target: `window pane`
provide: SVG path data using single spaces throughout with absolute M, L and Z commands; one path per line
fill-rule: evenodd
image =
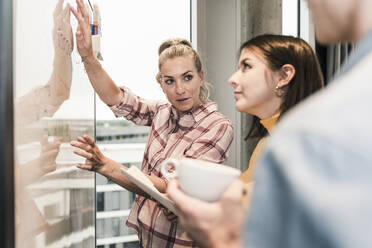
M 162 41 L 171 38 L 183 38 L 190 39 L 190 0 L 164 0 L 160 1 L 146 0 L 127 1 L 107 0 L 96 1 L 100 9 L 102 21 L 102 30 L 101 49 L 104 60 L 102 65 L 117 85 L 125 85 L 141 97 L 153 99 L 166 99 L 155 78 L 158 71 L 158 47 Z M 149 129 L 149 127 L 137 126 L 123 119 L 116 119 L 108 107 L 97 98 L 97 128 L 96 132 L 98 143 L 105 155 L 126 166 L 141 166 L 145 146 Z M 104 191 L 105 197 L 105 210 L 97 216 L 97 235 L 97 245 L 103 244 L 108 245 L 116 244 L 116 247 L 138 247 L 136 235 L 126 227 L 125 223 L 135 195 L 116 185 L 97 174 L 97 195 Z M 98 225 L 102 220 L 106 224 L 102 224 Z
M 104 211 L 104 194 L 103 192 L 99 192 L 98 194 L 97 192 L 97 212 Z

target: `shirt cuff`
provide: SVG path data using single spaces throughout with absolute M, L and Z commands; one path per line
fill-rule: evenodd
M 119 107 L 122 103 L 126 101 L 127 95 L 128 90 L 129 90 L 128 88 L 124 86 L 121 86 L 119 87 L 122 92 L 123 92 L 123 96 L 119 103 L 115 105 L 113 105 L 107 104 L 108 107 L 112 108 Z

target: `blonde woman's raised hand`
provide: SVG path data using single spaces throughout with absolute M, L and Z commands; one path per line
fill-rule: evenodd
M 76 33 L 76 38 L 77 48 L 80 55 L 83 60 L 95 55 L 93 53 L 92 42 L 92 38 L 90 24 L 88 9 L 87 5 L 83 4 L 83 0 L 76 0 L 77 5 L 77 9 L 70 7 L 71 11 L 78 21 L 78 25 Z

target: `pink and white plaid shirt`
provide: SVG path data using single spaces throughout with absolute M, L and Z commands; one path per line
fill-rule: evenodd
M 213 102 L 207 102 L 180 117 L 178 115 L 176 110 L 169 102 L 148 100 L 139 97 L 135 95 L 126 87 L 120 87 L 124 92 L 124 97 L 118 105 L 110 107 L 117 117 L 123 117 L 139 125 L 151 126 L 142 164 L 142 171 L 149 175 L 160 177 L 166 180 L 162 175 L 159 167 L 162 161 L 168 158 L 174 158 L 179 159 L 183 157 L 206 160 L 217 163 L 223 163 L 227 157 L 227 152 L 233 139 L 233 127 L 231 123 L 227 118 L 217 111 L 217 105 Z M 141 247 L 196 247 L 195 243 L 190 240 L 177 222 L 171 222 L 164 216 L 161 205 L 151 199 L 136 195 L 130 214 L 126 223 L 128 227 L 137 232 Z

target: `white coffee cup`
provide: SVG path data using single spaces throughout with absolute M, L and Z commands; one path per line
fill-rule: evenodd
M 241 172 L 237 169 L 230 167 L 201 160 L 189 159 L 185 158 L 179 160 L 171 158 L 164 161 L 161 166 L 161 173 L 168 179 L 177 178 L 181 188 L 185 193 L 193 197 L 206 201 L 211 202 L 219 200 L 229 185 L 240 176 Z M 172 167 L 173 171 L 169 173 L 167 167 Z

